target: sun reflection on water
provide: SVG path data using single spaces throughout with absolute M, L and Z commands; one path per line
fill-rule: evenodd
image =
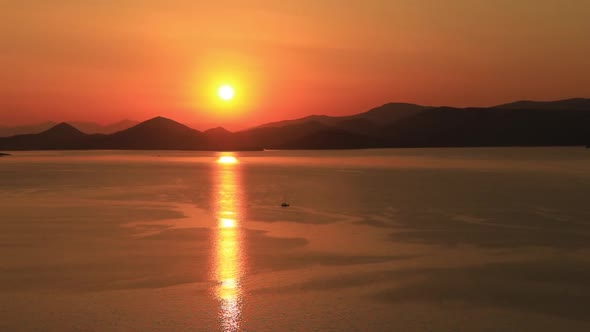
M 215 270 L 215 278 L 217 282 L 215 293 L 220 305 L 219 313 L 220 331 L 236 331 L 240 329 L 242 297 L 240 279 L 242 271 L 241 265 L 242 261 L 241 257 L 240 220 L 240 192 L 237 159 L 232 156 L 224 156 L 226 161 L 233 160 L 229 162 L 218 161 L 215 173 L 216 187 L 216 206 L 217 228 Z

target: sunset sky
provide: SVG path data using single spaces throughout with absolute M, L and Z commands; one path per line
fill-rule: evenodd
M 388 102 L 396 101 L 430 105 L 485 106 L 521 99 L 546 100 L 590 96 L 590 1 L 582 0 L 365 0 L 361 1 L 311 0 L 286 1 L 252 0 L 199 1 L 191 0 L 113 0 L 91 1 L 67 0 L 4 0 L 0 15 L 0 126 L 46 121 L 90 121 L 108 123 L 124 119 L 143 120 L 160 115 L 203 129 L 219 125 L 235 130 L 266 122 L 317 114 L 340 115 L 358 113 Z M 235 90 L 235 98 L 226 102 L 217 96 L 217 87 L 229 83 Z

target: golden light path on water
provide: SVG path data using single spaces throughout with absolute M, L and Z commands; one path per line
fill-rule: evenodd
M 223 155 L 218 160 L 215 168 L 216 197 L 215 201 L 217 224 L 216 239 L 215 278 L 217 282 L 215 293 L 219 303 L 219 313 L 220 331 L 238 331 L 240 328 L 242 299 L 240 279 L 242 272 L 241 239 L 240 228 L 240 198 L 241 194 L 239 178 L 239 164 L 237 159 L 230 155 Z

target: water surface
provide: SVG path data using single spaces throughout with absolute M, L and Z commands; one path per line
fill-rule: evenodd
M 494 148 L 485 149 L 401 149 L 345 151 L 281 151 L 230 153 L 144 151 L 20 152 L 0 160 L 0 331 L 169 331 L 236 330 L 481 331 L 553 331 L 559 329 L 585 331 L 589 330 L 590 274 L 590 152 L 581 148 Z M 217 163 L 221 155 L 233 155 L 238 163 Z M 292 205 L 286 209 L 279 206 L 286 199 Z

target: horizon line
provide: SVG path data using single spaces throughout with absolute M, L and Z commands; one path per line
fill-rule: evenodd
M 579 100 L 590 100 L 590 97 L 572 97 L 570 98 L 538 100 L 530 99 L 520 99 L 487 106 L 464 106 L 436 105 L 430 105 L 419 103 L 403 102 L 401 101 L 387 102 L 363 111 L 355 113 L 339 115 L 319 114 L 315 113 L 295 118 L 283 119 L 266 122 L 251 126 L 247 126 L 235 131 L 247 130 L 274 123 L 288 121 L 303 119 L 308 117 L 317 116 L 324 116 L 337 118 L 342 117 L 352 116 L 365 113 L 384 106 L 394 104 L 400 104 L 411 105 L 430 108 L 454 108 L 458 109 L 477 108 L 493 108 L 522 102 L 545 103 L 552 103 Z M 6 129 L 24 126 L 32 126 L 50 123 L 54 126 L 65 123 L 75 126 L 76 123 L 94 124 L 98 126 L 105 127 L 121 123 L 126 121 L 135 122 L 135 125 L 158 118 L 164 118 L 184 125 L 192 129 L 204 132 L 211 129 L 221 128 L 226 129 L 223 125 L 217 125 L 201 130 L 194 128 L 195 123 L 188 124 L 184 122 L 180 122 L 170 117 L 162 115 L 157 115 L 141 120 L 126 118 L 112 122 L 99 122 L 84 120 L 67 120 L 57 121 L 50 119 L 38 122 L 20 123 L 19 124 L 7 125 L 0 124 L 0 128 Z

